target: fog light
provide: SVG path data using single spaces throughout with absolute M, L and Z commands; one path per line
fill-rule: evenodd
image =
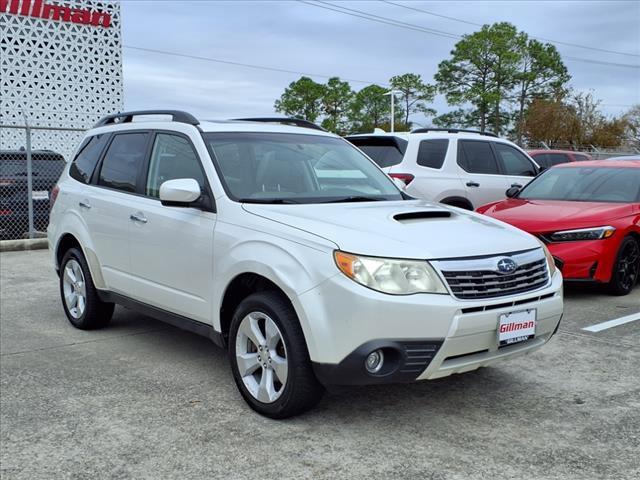
M 382 350 L 378 349 L 369 354 L 366 359 L 365 364 L 366 370 L 370 373 L 374 374 L 380 371 L 383 365 L 384 359 L 384 355 Z

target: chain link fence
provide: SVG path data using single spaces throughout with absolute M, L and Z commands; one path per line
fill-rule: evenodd
M 593 146 L 595 145 L 587 145 L 564 143 L 552 143 L 548 144 L 544 142 L 534 142 L 526 146 L 527 150 L 547 149 L 572 151 L 578 153 L 584 153 L 589 155 L 595 160 L 601 160 L 614 157 L 623 156 L 636 155 L 640 154 L 640 150 L 638 147 L 628 146 L 606 147 L 608 148 Z
M 6 240 L 28 238 L 36 238 L 45 236 L 49 220 L 49 204 L 51 193 L 72 153 L 79 143 L 84 131 L 80 129 L 62 128 L 58 129 L 0 124 L 0 240 Z M 60 151 L 54 151 L 50 147 L 58 145 Z

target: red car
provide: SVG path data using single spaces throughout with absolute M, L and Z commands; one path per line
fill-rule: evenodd
M 605 161 L 574 162 L 562 164 L 545 171 L 520 190 L 514 187 L 507 191 L 507 199 L 480 207 L 477 211 L 515 226 L 536 236 L 546 243 L 567 281 L 590 281 L 607 284 L 613 294 L 627 295 L 638 281 L 640 270 L 640 161 Z
M 532 150 L 527 152 L 536 162 L 540 167 L 549 168 L 556 165 L 564 163 L 573 162 L 590 161 L 594 159 L 589 154 L 565 150 Z

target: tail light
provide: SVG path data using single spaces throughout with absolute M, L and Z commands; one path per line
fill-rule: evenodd
M 11 215 L 13 213 L 11 209 L 0 209 L 0 216 Z
M 14 181 L 10 179 L 2 178 L 0 178 L 0 187 L 5 187 L 12 186 L 14 183 Z
M 389 173 L 390 177 L 397 179 L 403 182 L 406 188 L 413 180 L 415 175 L 403 173 Z
M 55 185 L 51 191 L 49 201 L 49 210 L 51 211 L 53 207 L 58 196 L 60 190 L 58 185 Z

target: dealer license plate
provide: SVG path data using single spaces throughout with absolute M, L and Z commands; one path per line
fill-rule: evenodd
M 498 328 L 498 340 L 500 346 L 509 345 L 529 340 L 535 336 L 536 318 L 536 309 L 528 309 L 499 315 Z
M 34 191 L 32 192 L 32 196 L 33 200 L 48 200 L 49 198 L 49 192 L 45 190 L 46 191 Z

